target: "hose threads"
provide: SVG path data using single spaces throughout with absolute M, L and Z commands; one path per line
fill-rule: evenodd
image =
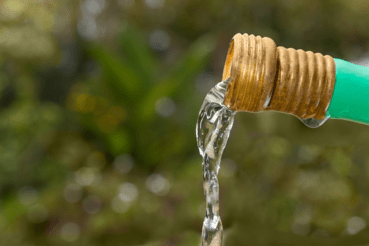
M 236 34 L 233 38 L 229 48 L 223 73 L 223 80 L 230 78 L 225 97 L 224 104 L 231 109 L 237 111 L 259 112 L 265 110 L 274 110 L 289 113 L 303 119 L 307 118 L 324 119 L 327 110 L 332 97 L 335 81 L 335 63 L 332 57 L 328 55 L 324 56 L 319 53 L 314 53 L 310 51 L 296 50 L 291 48 L 277 47 L 273 40 L 267 37 L 261 38 L 260 36 Z

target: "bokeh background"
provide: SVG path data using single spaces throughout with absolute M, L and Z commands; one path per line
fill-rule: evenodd
M 365 0 L 278 0 L 209 0 L 0 0 L 0 244 L 8 246 L 76 245 L 178 246 L 199 245 L 202 223 L 205 212 L 205 199 L 203 194 L 201 160 L 195 141 L 195 124 L 202 101 L 208 90 L 220 80 L 229 42 L 237 32 L 271 37 L 278 45 L 315 51 L 362 64 L 368 64 L 369 39 L 369 2 Z M 237 115 L 220 170 L 220 190 L 221 214 L 226 234 L 227 245 L 369 245 L 369 155 L 369 126 L 332 119 L 318 129 L 309 129 L 293 116 L 269 112 L 255 114 L 241 113 Z

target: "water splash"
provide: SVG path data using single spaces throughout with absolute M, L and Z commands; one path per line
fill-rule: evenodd
M 206 212 L 202 230 L 202 246 L 221 246 L 223 239 L 223 228 L 219 213 L 219 185 L 217 176 L 220 168 L 220 163 L 222 154 L 228 140 L 231 129 L 233 125 L 235 112 L 223 105 L 224 97 L 228 81 L 222 81 L 209 91 L 205 98 L 199 113 L 199 115 L 196 126 L 196 131 L 197 143 L 200 153 L 203 158 L 202 167 L 203 165 L 203 179 L 204 193 L 206 197 Z

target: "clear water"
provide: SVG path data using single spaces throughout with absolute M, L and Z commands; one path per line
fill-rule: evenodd
M 223 105 L 224 97 L 228 81 L 224 81 L 219 83 L 213 88 L 209 92 L 206 96 L 200 110 L 197 122 L 196 129 L 197 144 L 201 155 L 203 159 L 202 165 L 203 169 L 203 179 L 204 193 L 206 197 L 206 212 L 202 230 L 202 246 L 221 246 L 223 239 L 223 228 L 219 212 L 219 190 L 218 175 L 222 153 L 227 143 L 228 138 L 233 125 L 235 112 Z
M 223 228 L 219 212 L 219 191 L 218 174 L 220 167 L 221 158 L 229 137 L 230 132 L 232 128 L 236 112 L 223 105 L 224 97 L 228 81 L 222 81 L 212 88 L 206 96 L 200 110 L 196 126 L 196 134 L 199 151 L 203 159 L 202 165 L 203 169 L 203 183 L 204 193 L 206 197 L 206 212 L 202 230 L 202 246 L 221 246 L 223 241 Z M 322 120 L 317 120 L 313 118 L 305 119 L 300 119 L 303 123 L 309 127 L 314 128 L 318 127 L 325 123 L 328 117 Z
M 321 120 L 312 118 L 304 119 L 299 118 L 305 125 L 311 128 L 315 128 L 319 127 L 325 123 L 329 118 L 330 117 L 327 117 Z

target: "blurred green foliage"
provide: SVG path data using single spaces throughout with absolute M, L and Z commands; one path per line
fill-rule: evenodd
M 349 60 L 359 60 L 369 49 L 369 6 L 367 1 L 325 0 L 294 1 L 290 0 L 235 1 L 105 0 L 2 0 L 0 7 L 0 243 L 9 246 L 60 245 L 132 245 L 139 246 L 176 245 L 180 246 L 199 245 L 202 222 L 205 214 L 205 201 L 202 189 L 201 159 L 195 142 L 195 124 L 199 108 L 207 91 L 220 80 L 228 45 L 233 35 L 239 32 L 271 37 L 280 45 L 314 51 Z M 270 112 L 254 114 L 238 113 L 220 171 L 221 213 L 228 245 L 364 245 L 369 243 L 367 224 L 369 220 L 369 162 L 367 150 L 369 143 L 369 127 L 351 122 L 329 121 L 319 129 L 309 129 L 292 116 Z

